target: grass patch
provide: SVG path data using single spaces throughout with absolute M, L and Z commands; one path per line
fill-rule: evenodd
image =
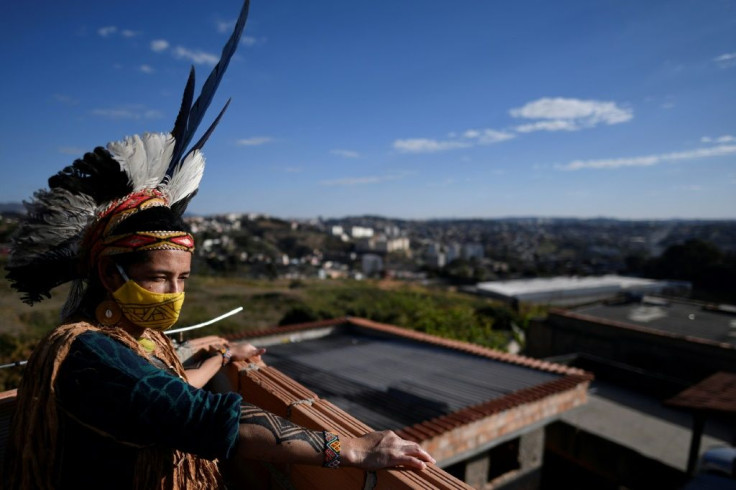
M 526 315 L 520 316 L 493 301 L 446 290 L 396 282 L 380 281 L 330 280 L 300 280 L 297 284 L 289 280 L 250 280 L 233 277 L 195 276 L 189 281 L 185 302 L 177 328 L 204 322 L 241 306 L 244 311 L 207 327 L 184 335 L 189 338 L 207 335 L 227 334 L 324 319 L 354 316 L 405 327 L 449 338 L 464 340 L 490 347 L 503 348 L 511 336 L 509 328 L 512 323 L 524 327 Z M 27 359 L 38 340 L 58 324 L 60 311 L 68 290 L 62 287 L 48 300 L 31 307 L 22 303 L 3 277 L 0 281 L 0 299 L 0 364 Z M 22 368 L 0 369 L 0 390 L 16 387 Z

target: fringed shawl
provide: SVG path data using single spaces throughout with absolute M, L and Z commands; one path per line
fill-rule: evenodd
M 147 355 L 137 340 L 120 328 L 100 328 L 84 322 L 66 324 L 56 328 L 42 341 L 31 356 L 18 391 L 18 398 L 14 424 L 10 439 L 6 464 L 6 484 L 8 489 L 54 489 L 58 471 L 56 457 L 58 452 L 57 443 L 59 423 L 56 399 L 55 382 L 59 368 L 66 357 L 75 338 L 84 332 L 99 331 L 121 342 L 141 356 L 148 359 Z M 164 490 L 205 489 L 221 488 L 223 484 L 216 462 L 168 448 L 156 446 L 151 446 L 140 449 L 135 466 L 135 488 L 145 490 L 157 489 Z M 144 336 L 155 343 L 154 355 L 171 367 L 177 374 L 185 379 L 184 370 L 176 354 L 172 344 L 164 334 L 147 330 Z

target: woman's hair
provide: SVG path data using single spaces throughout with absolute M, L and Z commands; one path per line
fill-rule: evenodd
M 123 234 L 150 231 L 181 231 L 190 233 L 190 229 L 180 216 L 167 207 L 159 206 L 146 209 L 138 212 L 123 221 L 112 230 L 110 234 Z M 98 263 L 92 269 L 87 280 L 87 285 L 80 306 L 73 314 L 82 314 L 88 317 L 94 318 L 95 309 L 105 298 L 107 293 L 99 278 Z M 150 251 L 140 251 L 107 256 L 125 270 L 133 265 L 150 261 Z
M 108 235 L 116 235 L 146 231 L 179 231 L 190 232 L 189 228 L 180 216 L 178 215 L 168 207 L 162 206 L 158 206 L 145 209 L 138 212 L 123 221 L 112 230 Z

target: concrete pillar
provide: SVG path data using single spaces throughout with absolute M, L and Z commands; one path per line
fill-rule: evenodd
M 489 456 L 488 452 L 484 452 L 466 460 L 465 475 L 464 481 L 469 485 L 477 489 L 482 489 L 487 482 L 490 462 Z
M 539 428 L 525 434 L 521 435 L 519 443 L 519 460 L 521 473 L 541 467 L 543 460 L 545 437 L 545 433 L 544 428 Z

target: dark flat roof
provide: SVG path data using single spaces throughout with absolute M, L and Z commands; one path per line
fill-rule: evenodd
M 491 400 L 501 398 L 519 390 L 532 387 L 562 378 L 564 374 L 555 373 L 415 341 L 410 339 L 373 335 L 363 330 L 344 330 L 340 329 L 322 337 L 287 343 L 269 345 L 263 359 L 268 365 L 276 368 L 314 392 L 355 416 L 376 430 L 399 429 Z M 258 339 L 250 339 L 254 344 Z
M 677 335 L 693 337 L 722 343 L 726 343 L 736 346 L 736 314 L 725 311 L 711 310 L 704 308 L 702 304 L 676 301 L 662 301 L 662 304 L 631 303 L 613 304 L 598 304 L 576 308 L 570 311 L 609 320 L 631 324 Z

